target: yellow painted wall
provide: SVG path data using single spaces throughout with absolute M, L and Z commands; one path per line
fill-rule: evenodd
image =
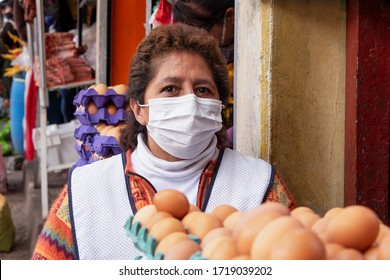
M 343 206 L 344 146 L 345 38 L 346 22 L 345 24 L 346 9 L 344 1 L 336 0 L 274 0 L 273 30 L 272 69 L 271 89 L 272 93 L 271 144 L 271 161 L 275 163 L 283 178 L 301 205 L 309 206 L 320 214 L 332 207 Z

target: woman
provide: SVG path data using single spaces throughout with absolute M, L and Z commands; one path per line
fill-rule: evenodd
M 74 169 L 68 180 L 68 185 L 54 204 L 35 248 L 33 259 L 132 259 L 141 254 L 135 247 L 123 228 L 128 217 L 144 206 L 150 204 L 155 193 L 167 188 L 174 188 L 186 194 L 190 203 L 195 204 L 204 211 L 210 211 L 219 204 L 230 204 L 243 211 L 250 209 L 265 201 L 278 201 L 293 209 L 295 204 L 284 184 L 271 165 L 260 159 L 245 157 L 230 149 L 224 149 L 221 109 L 229 93 L 225 63 L 216 40 L 202 29 L 180 24 L 157 27 L 141 42 L 131 63 L 128 86 L 128 94 L 132 116 L 121 135 L 121 144 L 127 153 Z
M 234 24 L 235 20 L 234 13 L 235 0 L 221 0 L 217 1 L 201 0 L 193 0 L 191 1 L 179 0 L 174 2 L 173 11 L 173 16 L 176 21 L 182 23 L 195 26 L 200 27 L 206 30 L 219 41 L 219 45 L 226 61 L 227 69 L 228 67 L 230 91 L 226 107 L 224 108 L 223 113 L 224 124 L 228 130 L 227 138 L 229 147 L 233 147 L 233 92 L 234 62 Z

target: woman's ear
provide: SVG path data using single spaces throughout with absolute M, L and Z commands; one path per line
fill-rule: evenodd
M 147 121 L 141 111 L 142 111 L 142 107 L 141 107 L 138 105 L 136 100 L 132 98 L 131 100 L 130 98 L 130 107 L 133 112 L 136 119 L 140 124 L 145 126 L 147 123 Z

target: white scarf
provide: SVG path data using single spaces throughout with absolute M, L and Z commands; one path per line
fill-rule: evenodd
M 217 146 L 217 137 L 215 136 L 208 147 L 199 155 L 193 159 L 183 160 L 172 162 L 160 159 L 153 155 L 145 144 L 143 135 L 139 134 L 137 139 L 138 143 L 137 148 L 131 153 L 131 161 L 133 170 L 138 174 L 146 178 L 154 187 L 157 191 L 172 188 L 182 192 L 186 195 L 190 203 L 196 204 L 197 194 L 200 179 L 202 173 L 210 160 L 214 160 L 218 157 L 219 153 Z

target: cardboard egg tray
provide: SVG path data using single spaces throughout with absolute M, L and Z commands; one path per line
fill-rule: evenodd
M 91 156 L 89 158 L 89 163 L 96 162 L 94 161 L 100 160 L 106 157 L 110 154 L 110 152 L 114 155 L 116 155 L 122 153 L 123 151 L 119 144 L 115 138 L 111 136 L 105 136 L 95 135 L 94 137 L 89 140 L 86 144 L 91 152 Z
M 155 251 L 158 244 L 157 240 L 154 237 L 150 236 L 147 228 L 141 226 L 140 221 L 133 222 L 134 216 L 131 215 L 126 223 L 124 227 L 126 231 L 127 236 L 131 238 L 136 248 L 143 252 L 148 260 L 162 260 L 165 256 L 159 252 L 155 254 Z M 200 251 L 193 254 L 189 259 L 192 260 L 206 260 L 206 258 L 202 257 Z M 188 235 L 194 242 L 200 243 L 200 239 L 193 235 L 189 234 Z M 142 258 L 141 256 L 135 259 Z
M 125 95 L 117 94 L 114 89 L 110 88 L 109 88 L 105 94 L 99 95 L 96 91 L 95 89 L 91 88 L 83 90 L 82 90 L 75 96 L 73 104 L 77 106 L 81 105 L 86 106 L 91 98 L 97 107 L 97 108 L 101 108 L 105 106 L 108 101 L 111 100 L 117 108 L 124 108 L 124 107 L 126 103 L 126 99 Z
M 107 109 L 103 107 L 97 110 L 99 111 L 95 114 L 89 114 L 88 112 L 84 111 L 76 111 L 74 114 L 79 120 L 82 124 L 87 125 L 95 125 L 102 121 L 108 123 L 106 124 L 114 126 L 116 125 L 120 122 L 127 120 L 127 115 L 126 111 L 122 108 L 118 108 L 116 113 L 112 115 L 108 113 Z
M 98 132 L 95 127 L 86 125 L 82 125 L 74 130 L 74 136 L 76 139 L 76 143 L 75 141 L 74 147 L 77 153 L 79 154 L 80 158 L 88 160 L 90 158 L 91 154 L 91 153 L 90 149 L 86 149 L 87 145 L 87 143 L 92 143 L 93 139 L 94 136 L 98 134 Z
M 86 149 L 86 145 L 78 141 L 76 141 L 75 145 L 74 143 L 74 148 L 78 154 L 81 159 L 89 160 L 87 159 L 89 159 L 91 155 L 91 151 L 90 151 Z
M 102 121 L 106 122 L 109 125 L 116 125 L 118 122 L 127 120 L 127 114 L 124 108 L 126 103 L 126 99 L 125 95 L 118 94 L 111 88 L 107 90 L 106 94 L 100 95 L 92 88 L 86 90 L 82 90 L 74 97 L 73 103 L 76 107 L 75 115 L 83 125 L 94 125 Z M 88 103 L 92 99 L 96 106 L 98 110 L 95 114 L 91 114 L 86 110 Z M 109 100 L 116 106 L 117 110 L 115 114 L 109 114 L 105 106 Z
M 73 165 L 73 169 L 79 167 L 86 165 L 89 163 L 88 159 L 85 159 L 81 158 Z
M 74 137 L 84 143 L 86 143 L 87 139 L 92 137 L 92 138 L 99 133 L 94 126 L 86 125 L 82 125 L 74 130 Z

